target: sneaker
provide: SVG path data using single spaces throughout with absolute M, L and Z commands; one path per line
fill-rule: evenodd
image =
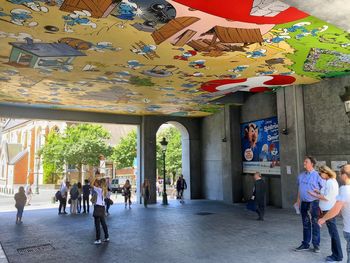
M 93 243 L 96 245 L 100 245 L 102 243 L 101 240 L 97 240 Z
M 306 245 L 302 244 L 300 246 L 293 250 L 296 251 L 298 252 L 299 251 L 304 251 L 309 250 L 309 246 L 304 246 Z
M 315 253 L 320 253 L 320 249 L 319 246 L 314 246 L 313 251 Z
M 341 259 L 338 260 L 336 259 L 331 255 L 332 256 L 327 256 L 326 258 L 326 262 L 339 262 L 343 260 Z
M 63 214 L 69 214 L 67 212 L 63 212 Z
M 108 238 L 106 238 L 102 241 L 105 242 L 109 242 L 111 240 Z

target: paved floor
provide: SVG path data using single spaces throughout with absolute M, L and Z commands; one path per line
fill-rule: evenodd
M 293 248 L 299 245 L 302 233 L 301 219 L 291 211 L 269 208 L 264 222 L 256 221 L 256 214 L 246 211 L 242 205 L 226 205 L 222 203 L 213 201 L 191 201 L 182 206 L 173 200 L 168 207 L 153 205 L 147 209 L 135 205 L 129 210 L 120 205 L 113 205 L 108 220 L 111 242 L 98 246 L 93 245 L 94 237 L 93 219 L 90 215 L 58 216 L 56 209 L 46 209 L 31 211 L 25 211 L 23 225 L 14 225 L 15 212 L 0 212 L 0 241 L 8 258 L 9 262 L 76 262 L 177 262 L 228 262 L 232 263 L 273 262 L 303 262 L 307 263 L 324 262 L 324 258 L 330 254 L 330 241 L 326 227 L 322 228 L 321 253 L 317 254 L 308 251 L 304 252 L 294 252 Z M 48 245 L 39 250 L 29 249 L 25 251 L 18 249 L 40 245 Z M 213 213 L 208 215 L 197 215 L 201 212 Z M 345 247 L 343 242 L 343 251 Z

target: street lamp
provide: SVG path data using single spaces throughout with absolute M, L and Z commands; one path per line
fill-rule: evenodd
M 341 100 L 343 101 L 345 107 L 345 111 L 349 119 L 349 123 L 350 121 L 350 86 L 346 86 L 344 87 L 345 89 L 345 93 L 342 95 L 340 95 Z
M 166 180 L 165 175 L 166 177 L 165 164 L 165 158 L 167 146 L 168 143 L 164 137 L 160 143 L 162 147 L 163 159 L 163 205 L 168 205 L 167 195 L 166 190 Z

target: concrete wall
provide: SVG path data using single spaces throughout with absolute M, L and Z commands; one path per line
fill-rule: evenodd
M 345 92 L 344 86 L 350 85 L 350 77 L 345 78 L 335 79 L 326 81 L 313 85 L 307 86 L 303 86 L 305 119 L 306 148 L 307 154 L 313 155 L 319 160 L 326 161 L 329 166 L 331 165 L 331 161 L 340 161 L 344 160 L 350 162 L 350 125 L 349 120 L 345 113 L 344 105 L 339 96 Z

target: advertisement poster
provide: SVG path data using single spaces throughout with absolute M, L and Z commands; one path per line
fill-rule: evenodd
M 259 172 L 263 174 L 281 175 L 279 149 L 279 134 L 277 117 L 273 117 L 267 119 L 259 120 L 241 124 L 242 153 L 243 165 L 243 173 L 252 173 Z

